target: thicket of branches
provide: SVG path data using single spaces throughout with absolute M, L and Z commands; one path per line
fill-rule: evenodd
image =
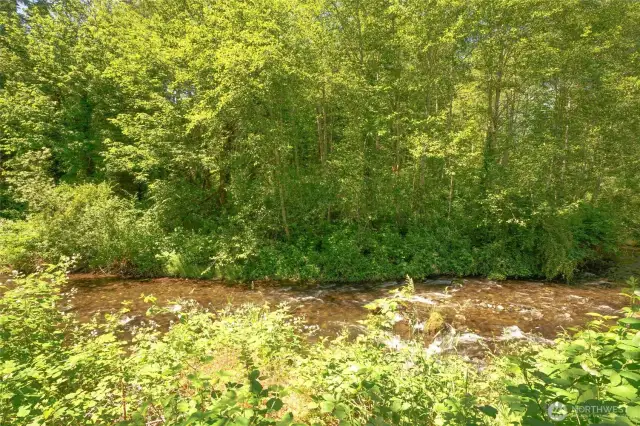
M 637 235 L 640 173 L 640 2 L 621 0 L 451 0 L 251 0 L 131 0 L 2 2 L 0 36 L 0 205 L 3 264 L 23 265 L 81 251 L 88 267 L 119 269 L 142 273 L 215 274 L 226 276 L 349 279 L 440 273 L 568 277 L 585 261 L 602 258 L 624 238 Z

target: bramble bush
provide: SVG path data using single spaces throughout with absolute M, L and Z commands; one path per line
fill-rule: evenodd
M 623 413 L 579 418 L 575 411 L 559 425 L 601 423 L 631 425 L 639 420 L 640 338 L 638 312 L 639 291 L 632 287 L 629 306 L 615 325 L 606 327 L 609 317 L 599 317 L 584 330 L 560 336 L 553 347 L 526 345 L 512 348 L 512 356 L 490 356 L 482 369 L 457 354 L 434 354 L 424 349 L 424 336 L 418 332 L 404 340 L 393 334 L 394 319 L 398 313 L 416 322 L 408 302 L 412 291 L 411 281 L 397 293 L 372 303 L 361 333 L 354 338 L 345 333 L 335 338 L 307 339 L 315 331 L 283 306 L 274 307 L 248 305 L 211 312 L 188 300 L 177 300 L 166 306 L 157 306 L 153 296 L 140 295 L 149 303 L 148 316 L 141 321 L 129 316 L 126 302 L 120 311 L 81 324 L 65 309 L 66 265 L 48 267 L 28 276 L 16 276 L 2 288 L 0 310 L 0 424 L 19 424 L 226 425 L 485 425 L 550 424 L 546 415 L 546 405 L 556 401 L 572 406 L 597 401 L 618 406 Z M 153 318 L 172 318 L 170 329 L 163 332 Z
M 640 331 L 640 303 L 640 292 L 637 288 L 637 281 L 632 277 L 629 281 L 629 291 L 625 293 L 630 298 L 630 305 L 622 310 L 623 316 L 614 327 L 606 327 L 606 322 L 617 317 L 592 313 L 595 318 L 585 329 L 573 330 L 575 334 L 563 334 L 555 346 L 530 353 L 522 353 L 512 359 L 511 369 L 523 382 L 516 384 L 505 381 L 508 394 L 502 397 L 512 410 L 522 413 L 524 421 L 530 424 L 546 424 L 548 403 L 559 402 L 569 407 L 568 416 L 560 425 L 599 424 L 631 425 L 640 422 Z M 576 407 L 606 405 L 622 410 L 603 413 L 580 415 Z
M 261 308 L 247 307 L 235 314 L 226 311 L 215 315 L 186 305 L 177 315 L 178 322 L 165 335 L 149 324 L 133 331 L 133 340 L 127 343 L 122 336 L 127 309 L 84 324 L 78 323 L 72 315 L 60 311 L 62 300 L 60 289 L 66 280 L 64 272 L 58 267 L 49 267 L 45 270 L 10 282 L 0 303 L 0 373 L 3 379 L 0 385 L 0 424 L 148 424 L 171 424 L 292 425 L 292 414 L 274 415 L 282 406 L 283 390 L 277 386 L 263 386 L 261 373 L 255 368 L 252 357 L 269 360 L 288 346 L 294 347 L 298 340 L 282 311 L 269 312 Z M 216 354 L 224 351 L 248 354 L 235 360 L 242 363 L 242 367 L 231 373 L 215 367 Z M 258 319 L 271 333 L 257 327 L 258 335 L 249 325 Z
M 61 185 L 50 189 L 48 196 L 40 200 L 37 210 L 31 213 L 26 221 L 12 222 L 8 221 L 0 222 L 0 262 L 20 270 L 31 270 L 40 263 L 48 263 L 63 256 L 71 256 L 77 253 L 83 253 L 77 267 L 92 270 L 101 270 L 125 274 L 138 274 L 151 275 L 160 273 L 159 263 L 155 257 L 160 239 L 160 235 L 152 217 L 136 210 L 131 200 L 114 195 L 108 184 L 86 184 L 77 186 Z

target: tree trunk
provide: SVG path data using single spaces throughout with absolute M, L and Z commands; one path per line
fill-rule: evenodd
M 281 212 L 281 217 L 285 234 L 288 240 L 290 237 L 290 233 L 287 218 L 287 213 L 286 209 L 285 200 L 284 190 L 281 179 L 280 174 L 281 167 L 280 166 L 280 159 L 279 152 L 276 146 L 274 150 L 275 154 L 276 166 L 276 171 L 274 171 L 274 175 L 279 195 L 280 206 Z

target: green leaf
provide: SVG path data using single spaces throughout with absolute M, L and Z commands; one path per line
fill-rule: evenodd
M 252 393 L 257 395 L 261 393 L 263 389 L 262 385 L 256 380 L 252 380 L 250 384 L 250 389 Z
M 249 376 L 249 380 L 256 380 L 259 378 L 260 374 L 259 370 L 254 370 L 250 372 Z
M 618 374 L 621 376 L 635 381 L 640 381 L 640 374 L 630 371 L 622 371 Z
M 29 406 L 21 406 L 18 410 L 17 414 L 16 415 L 17 417 L 22 418 L 28 416 L 31 410 L 31 407 Z
M 636 397 L 637 391 L 633 386 L 629 385 L 619 385 L 621 386 L 609 387 L 608 386 L 607 391 L 612 394 L 627 400 L 632 400 Z
M 348 415 L 349 411 L 348 407 L 343 404 L 337 404 L 333 410 L 333 414 L 336 418 L 340 419 L 344 419 Z
M 622 378 L 620 374 L 616 373 L 614 373 L 609 377 L 610 381 L 610 386 L 617 386 L 621 384 Z
M 320 408 L 322 413 L 331 413 L 333 410 L 335 406 L 335 403 L 331 401 L 322 401 L 320 404 Z
M 597 394 L 598 394 L 598 390 L 597 386 L 593 385 L 587 385 L 583 387 L 580 388 L 584 390 L 582 390 L 579 397 L 576 402 L 580 403 L 583 402 L 596 398 Z M 568 396 L 572 393 L 568 392 L 570 394 L 566 396 Z
M 240 426 L 249 426 L 251 422 L 251 419 L 249 418 L 243 417 L 239 417 L 237 418 L 236 418 L 233 424 Z
M 585 371 L 594 376 L 599 376 L 601 375 L 599 371 L 595 368 L 593 368 L 590 364 L 592 363 L 585 361 L 583 361 L 580 365 Z
M 271 398 L 271 399 L 267 401 L 266 407 L 270 410 L 277 411 L 281 409 L 283 405 L 283 403 L 281 399 L 277 398 Z
M 491 406 L 487 405 L 479 407 L 480 411 L 489 416 L 493 418 L 495 418 L 496 417 L 498 413 L 497 409 Z
M 289 412 L 282 417 L 282 419 L 276 422 L 276 426 L 290 426 L 293 421 L 294 416 L 293 415 L 291 412 Z
M 618 321 L 620 323 L 629 327 L 629 328 L 636 329 L 640 329 L 640 319 L 628 317 L 629 318 L 623 318 Z
M 631 419 L 636 421 L 640 423 L 640 406 L 630 406 L 626 408 L 626 415 Z

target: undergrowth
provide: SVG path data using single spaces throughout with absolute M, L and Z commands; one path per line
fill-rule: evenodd
M 613 327 L 604 324 L 613 318 L 599 317 L 585 329 L 561 336 L 552 347 L 523 346 L 512 356 L 491 356 L 481 368 L 454 354 L 435 355 L 426 351 L 420 335 L 400 340 L 392 334 L 393 317 L 408 308 L 404 302 L 412 292 L 411 280 L 401 291 L 370 305 L 371 315 L 363 322 L 363 333 L 352 339 L 346 333 L 333 339 L 307 339 L 314 330 L 283 306 L 274 307 L 249 305 L 212 312 L 186 300 L 177 300 L 166 306 L 157 306 L 153 296 L 141 296 L 150 304 L 146 319 L 132 323 L 125 303 L 120 311 L 82 323 L 61 308 L 66 303 L 60 290 L 66 283 L 65 266 L 51 266 L 28 276 L 17 276 L 4 286 L 0 307 L 0 424 L 95 425 L 293 425 L 481 425 L 550 424 L 546 407 L 554 401 L 567 405 L 570 413 L 560 425 L 596 423 L 631 425 L 640 420 L 640 347 L 639 290 L 631 288 L 629 304 Z M 580 415 L 574 408 L 595 401 L 616 406 L 618 412 L 595 416 Z M 172 318 L 172 326 L 165 332 L 155 322 L 159 316 Z
M 561 214 L 545 211 L 532 217 L 526 225 L 502 224 L 456 224 L 447 220 L 426 221 L 410 221 L 401 226 L 390 224 L 355 225 L 342 223 L 326 224 L 315 230 L 292 228 L 290 237 L 283 239 L 245 223 L 240 224 L 212 221 L 198 228 L 168 227 L 159 208 L 145 208 L 132 200 L 117 196 L 106 183 L 46 187 L 29 215 L 23 220 L 0 219 L 0 268 L 32 272 L 39 264 L 54 263 L 62 256 L 83 255 L 76 267 L 80 270 L 143 276 L 172 276 L 196 278 L 220 277 L 237 280 L 273 279 L 334 281 L 354 281 L 396 279 L 408 275 L 420 279 L 432 275 L 447 274 L 459 276 L 480 275 L 496 279 L 515 277 L 572 279 L 576 271 L 590 261 L 604 258 L 616 250 L 618 232 L 606 213 L 584 204 Z

